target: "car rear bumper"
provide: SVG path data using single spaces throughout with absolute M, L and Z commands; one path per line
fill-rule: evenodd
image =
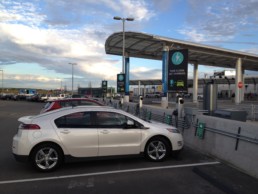
M 29 157 L 27 156 L 21 155 L 13 154 L 16 161 L 21 162 L 28 162 Z

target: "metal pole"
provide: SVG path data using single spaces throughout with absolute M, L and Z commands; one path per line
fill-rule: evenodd
M 125 18 L 122 19 L 123 25 L 123 49 L 122 64 L 122 73 L 125 73 L 124 69 L 125 71 Z
M 72 63 L 72 96 L 73 94 L 73 78 L 74 80 L 73 75 L 73 67 L 74 65 Z
M 73 76 L 74 72 L 74 67 L 73 66 L 78 64 L 75 63 L 68 63 L 72 65 L 72 92 L 71 92 L 73 96 L 73 92 L 74 78 L 74 74 Z
M 3 70 L 1 70 L 0 71 L 2 71 L 2 88 L 1 93 L 3 93 Z
M 122 73 L 125 73 L 125 21 L 134 21 L 134 18 L 123 18 L 116 16 L 112 19 L 118 20 L 122 20 L 123 26 L 123 32 L 122 30 L 123 36 L 123 40 L 121 41 L 123 41 L 122 45 L 123 43 L 122 48 Z

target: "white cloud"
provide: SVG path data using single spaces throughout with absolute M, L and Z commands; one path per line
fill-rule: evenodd
M 178 32 L 186 36 L 188 39 L 196 41 L 215 41 L 222 41 L 233 40 L 236 36 L 241 36 L 243 32 L 246 33 L 254 34 L 256 30 L 255 30 L 258 23 L 258 11 L 257 13 L 258 1 L 256 0 L 237 0 L 233 1 L 215 0 L 209 0 L 205 1 L 199 0 L 189 0 L 189 9 L 187 22 L 182 27 Z
M 192 29 L 188 28 L 189 29 L 184 29 L 178 30 L 178 32 L 186 36 L 187 38 L 188 39 L 189 39 L 195 42 L 200 42 L 207 41 L 208 37 L 207 39 L 206 35 L 199 32 L 198 33 L 196 29 Z
M 125 0 L 121 0 L 122 10 L 125 10 L 125 14 L 129 15 L 124 17 L 133 17 L 137 20 L 148 20 L 154 16 L 155 15 L 153 11 L 149 10 L 145 1 L 139 1 Z
M 162 70 L 160 69 L 151 69 L 144 67 L 137 67 L 139 68 L 134 68 L 130 70 L 130 79 L 134 80 L 137 79 L 141 80 L 141 79 L 145 80 L 143 79 L 161 79 L 162 75 Z
M 18 23 L 23 23 L 27 25 L 31 25 L 31 26 L 35 25 L 35 26 L 41 22 L 45 19 L 45 15 L 39 14 L 37 9 L 34 4 L 33 4 L 29 2 L 22 2 L 6 0 L 6 1 L 3 2 L 0 10 L 0 16 L 2 16 L 0 20 L 1 22 Z
M 112 17 L 116 15 L 123 17 L 129 17 L 133 16 L 139 23 L 144 20 L 148 20 L 155 15 L 145 0 L 102 0 L 96 1 L 91 0 L 83 1 L 85 0 L 68 1 L 64 0 L 24 1 L 15 1 L 7 0 L 0 3 L 0 53 L 3 55 L 0 58 L 0 65 L 18 63 L 35 63 L 41 65 L 44 69 L 51 70 L 55 72 L 70 75 L 71 71 L 68 62 L 76 62 L 78 65 L 75 70 L 76 76 L 81 78 L 85 77 L 86 80 L 99 80 L 103 79 L 112 80 L 116 80 L 116 75 L 120 70 L 120 65 L 121 61 L 111 59 L 111 56 L 106 56 L 104 46 L 106 38 L 116 29 L 108 27 L 111 24 L 105 24 L 105 20 L 112 21 Z M 53 81 L 52 77 L 41 76 L 17 75 L 11 77 L 15 80 L 42 82 L 47 83 Z M 116 23 L 117 27 L 121 30 L 121 25 Z M 44 4 L 44 9 L 38 6 Z
M 82 0 L 71 1 L 63 0 L 58 0 L 54 1 L 50 0 L 45 0 L 47 9 L 48 16 L 45 20 L 51 25 L 57 25 L 64 26 L 78 24 L 83 24 L 83 20 L 84 22 L 86 18 L 89 21 L 102 22 L 102 24 L 106 20 L 112 20 L 112 17 L 116 15 L 123 17 L 133 17 L 139 22 L 146 21 L 155 16 L 155 12 L 150 8 L 151 6 L 147 2 L 149 1 L 139 0 L 86 0 L 88 1 Z M 64 11 L 67 14 L 63 14 Z

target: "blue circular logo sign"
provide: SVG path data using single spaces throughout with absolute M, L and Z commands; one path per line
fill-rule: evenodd
M 119 81 L 123 81 L 124 79 L 124 75 L 121 75 L 121 73 L 118 77 L 118 78 Z
M 173 64 L 175 65 L 179 65 L 183 62 L 184 58 L 183 54 L 180 52 L 175 52 L 172 56 L 172 58 L 171 59 Z

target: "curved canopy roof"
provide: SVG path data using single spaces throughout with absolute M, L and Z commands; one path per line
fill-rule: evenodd
M 155 80 L 130 80 L 130 85 L 138 85 L 140 81 L 140 85 L 162 85 L 162 80 L 160 79 L 153 79 Z M 235 79 L 231 77 L 223 77 L 221 78 L 215 78 L 213 79 L 215 84 L 235 84 Z M 247 84 L 254 84 L 254 85 L 258 84 L 258 77 L 245 77 L 244 79 L 244 83 Z M 198 84 L 203 85 L 211 81 L 211 79 L 205 78 L 200 78 L 199 77 Z M 188 79 L 188 85 L 193 85 L 193 79 Z
M 236 60 L 241 57 L 242 61 L 242 69 L 247 70 L 258 71 L 258 55 L 225 49 L 210 46 L 201 44 L 173 39 L 160 36 L 142 33 L 136 32 L 125 32 L 125 51 L 129 57 L 133 57 L 140 58 L 162 60 L 162 54 L 163 46 L 167 46 L 171 49 L 189 49 L 189 63 L 193 63 L 197 62 L 202 65 L 221 67 L 228 68 L 235 68 Z M 107 54 L 122 55 L 123 36 L 123 32 L 118 32 L 109 36 L 105 44 L 105 49 Z

